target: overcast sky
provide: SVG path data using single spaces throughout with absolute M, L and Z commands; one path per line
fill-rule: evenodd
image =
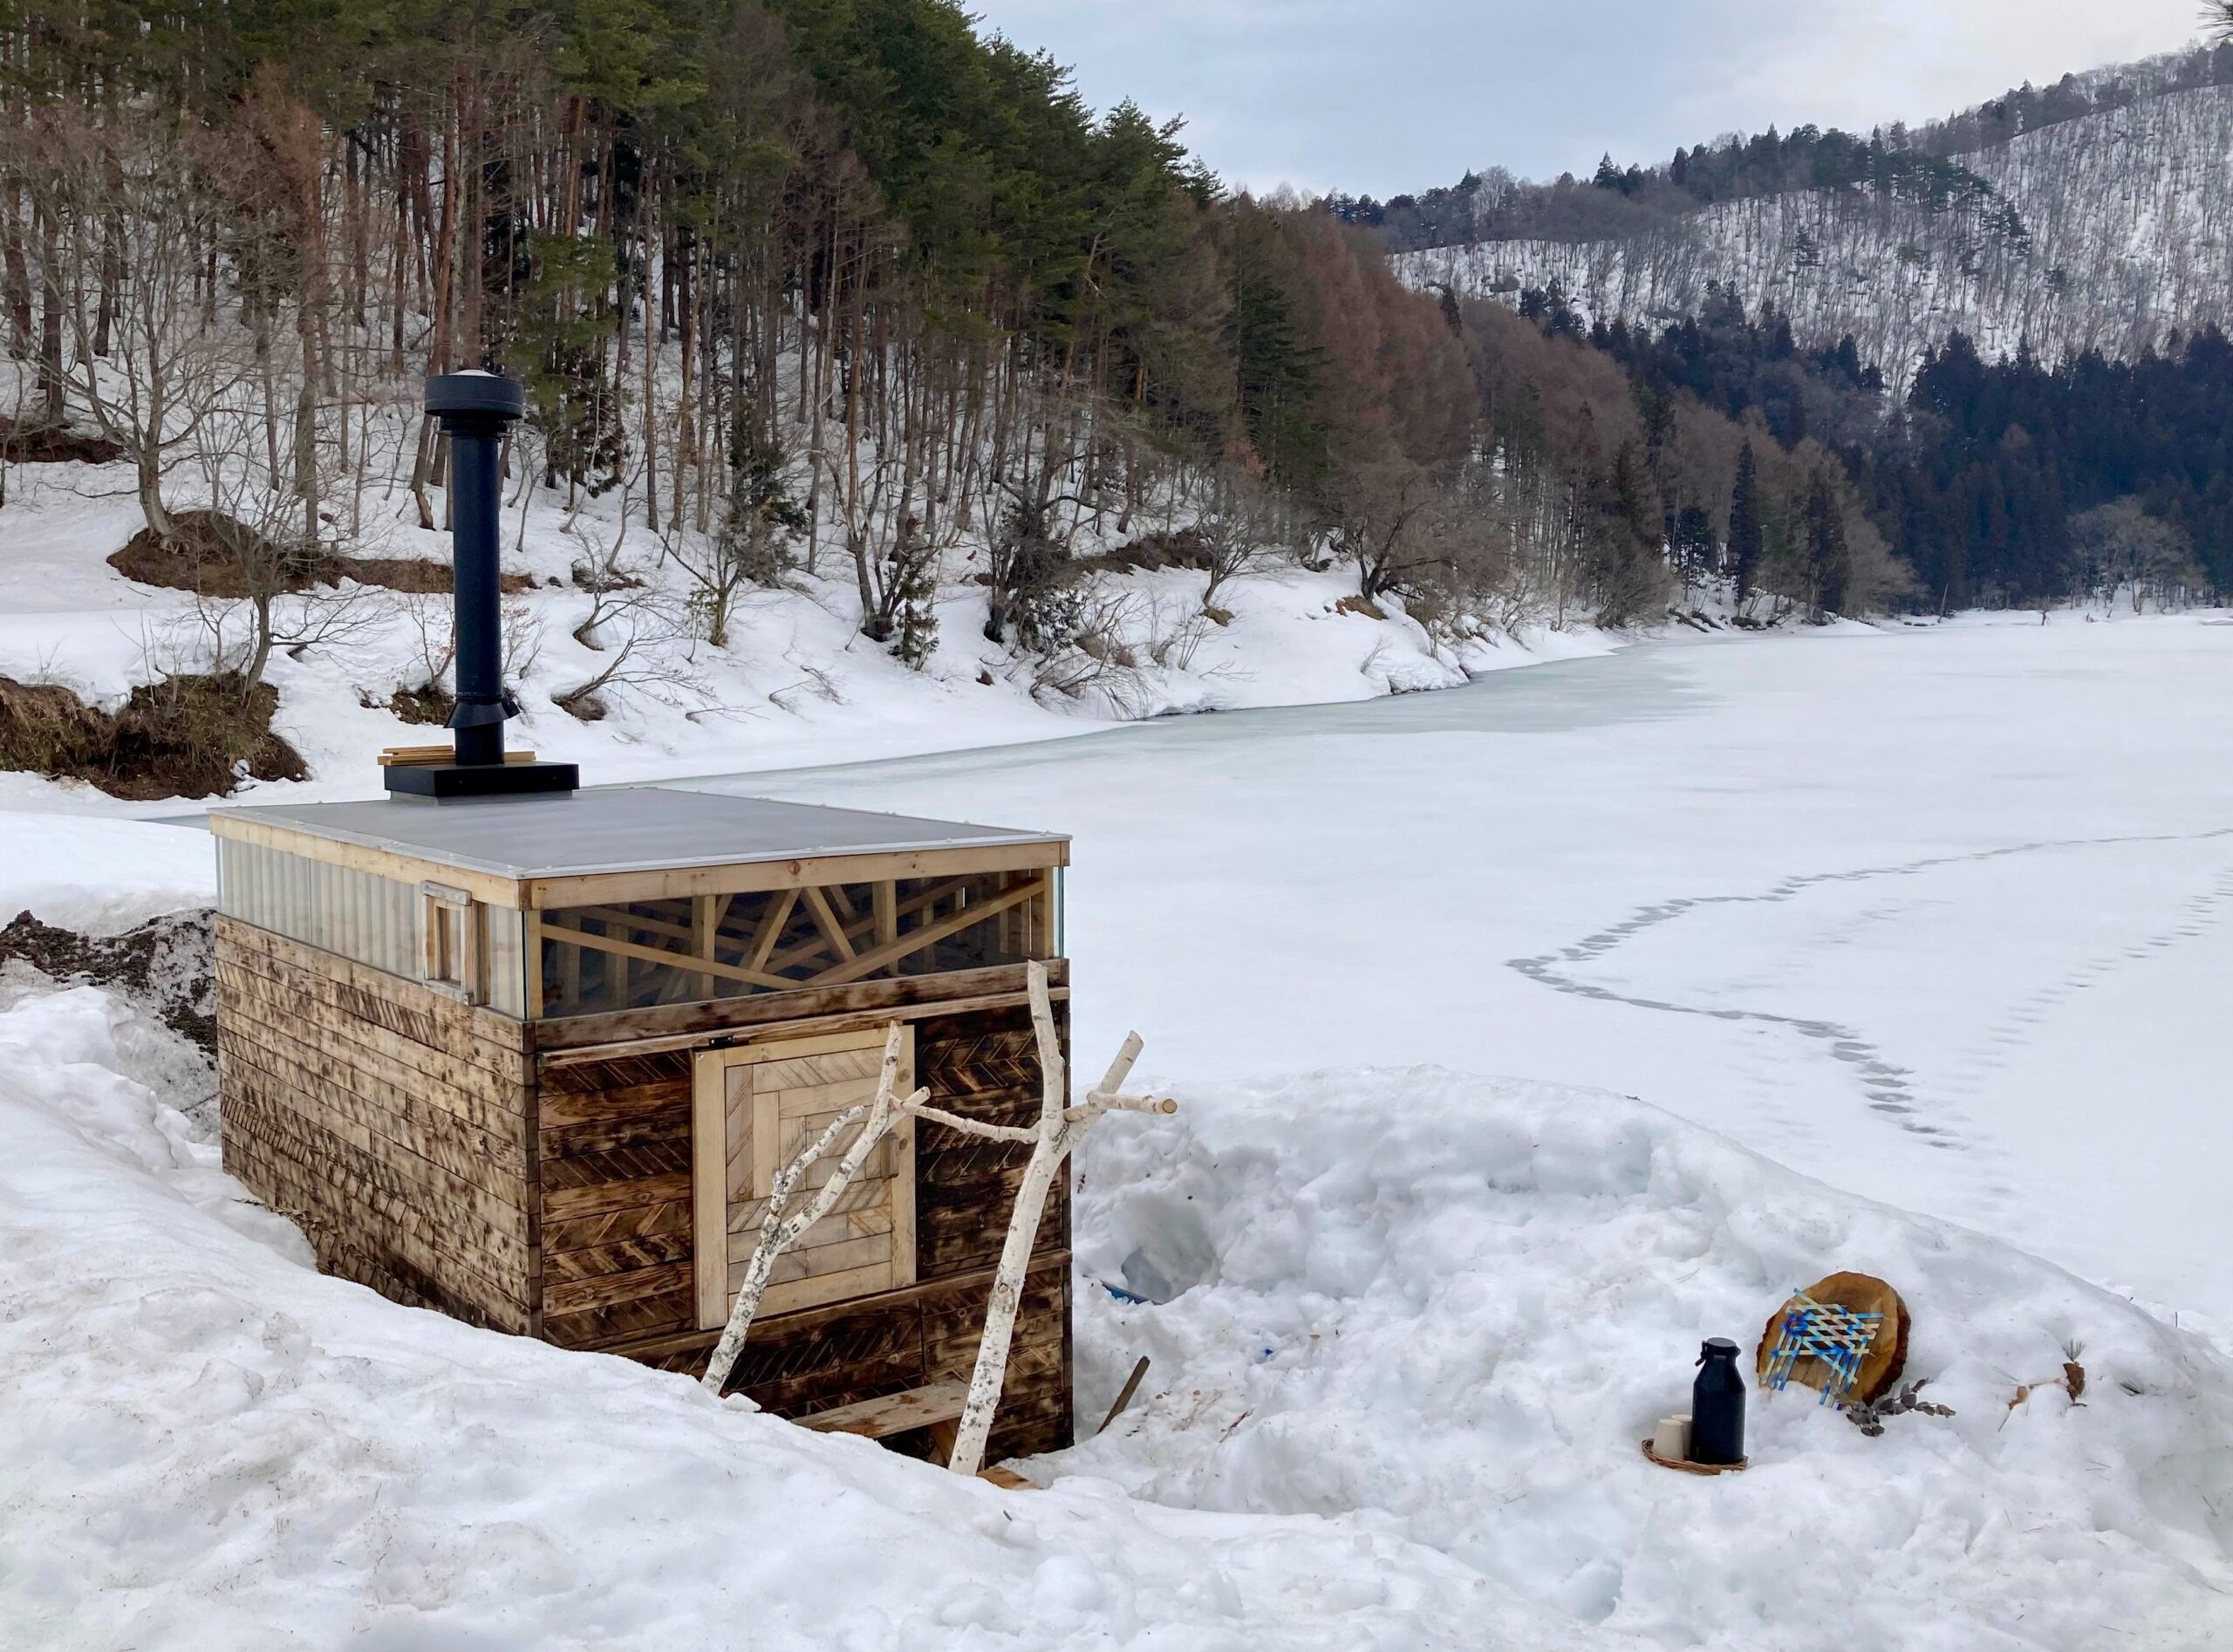
M 1279 184 L 1384 195 L 1454 181 L 1469 167 L 1500 164 L 1527 178 L 1588 172 L 1608 149 L 1622 162 L 1655 160 L 1725 132 L 1814 123 L 1865 132 L 1877 123 L 1943 116 L 2017 85 L 2178 48 L 2200 34 L 2197 0 L 972 0 L 982 25 L 1074 66 L 1081 91 L 1097 109 L 1130 96 L 1156 116 L 1185 115 L 1188 140 L 1226 181 L 1262 190 Z

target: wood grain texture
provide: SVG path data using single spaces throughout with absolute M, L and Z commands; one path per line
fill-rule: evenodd
M 968 1394 L 966 1383 L 935 1383 L 870 1400 L 857 1402 L 798 1417 L 801 1425 L 816 1431 L 853 1434 L 871 1438 L 881 1438 L 959 1418 Z
M 526 1025 L 222 917 L 215 925 L 220 1106 L 225 1165 L 262 1198 L 302 1225 L 322 1267 L 410 1304 L 434 1307 L 478 1324 L 532 1335 L 540 1315 L 534 1109 Z
M 989 1143 L 925 1121 L 920 1123 L 917 1155 L 917 1270 L 919 1278 L 949 1277 L 989 1267 L 998 1259 L 1016 1191 L 1031 1150 L 1022 1143 Z M 918 1026 L 918 1081 L 930 1089 L 933 1103 L 959 1116 L 992 1123 L 1027 1126 L 1035 1121 L 1040 1102 L 1039 1063 L 1028 1008 L 1020 1007 L 924 1021 Z M 1069 1175 L 1058 1179 L 1038 1234 L 1035 1254 L 1068 1249 L 1069 1232 Z M 1055 1010 L 1067 1055 L 1069 1035 L 1067 1006 L 1058 1002 Z

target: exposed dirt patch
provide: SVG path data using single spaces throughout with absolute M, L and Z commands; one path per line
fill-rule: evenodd
M 361 696 L 359 703 L 369 709 L 386 708 L 404 723 L 418 726 L 446 727 L 456 704 L 454 693 L 438 683 L 430 683 L 415 687 L 399 687 L 385 702 Z
M 252 528 L 219 512 L 189 509 L 171 514 L 172 531 L 163 536 L 145 527 L 107 560 L 112 567 L 138 583 L 222 598 L 239 598 L 249 595 L 246 570 L 270 566 L 283 590 L 302 590 L 313 584 L 317 557 L 276 545 Z
M 454 589 L 454 569 L 447 563 L 417 558 L 371 558 L 330 555 L 319 561 L 319 584 L 334 584 L 344 578 L 410 594 L 450 594 Z M 498 583 L 502 593 L 512 595 L 536 588 L 533 577 L 522 574 L 501 574 Z
M 107 560 L 113 568 L 140 584 L 232 600 L 249 595 L 247 570 L 274 570 L 280 589 L 294 592 L 349 580 L 410 594 L 448 594 L 453 589 L 453 569 L 447 563 L 420 558 L 357 557 L 324 551 L 300 551 L 280 547 L 230 517 L 207 509 L 174 512 L 172 533 L 160 536 L 144 528 Z M 534 588 L 530 576 L 502 576 L 499 587 L 508 595 Z
M 75 462 L 100 465 L 117 461 L 123 454 L 119 445 L 103 437 L 72 429 L 63 425 L 47 424 L 0 416 L 0 459 L 17 463 L 46 463 Z
M 0 959 L 17 959 L 61 981 L 88 983 L 120 991 L 212 1058 L 217 1041 L 210 911 L 202 909 L 164 915 L 115 937 L 92 937 L 44 923 L 26 910 L 0 930 Z
M 1202 569 L 1207 566 L 1207 551 L 1201 535 L 1192 529 L 1169 533 L 1152 533 L 1135 538 L 1123 547 L 1073 559 L 1073 566 L 1083 571 L 1123 573 L 1136 570 L 1154 570 L 1174 567 Z
M 135 688 L 124 707 L 113 713 L 88 705 L 58 685 L 27 685 L 0 677 L 0 768 L 82 780 L 115 796 L 136 801 L 225 795 L 233 789 L 242 763 L 258 780 L 306 779 L 308 772 L 299 754 L 269 726 L 278 704 L 277 691 L 266 683 L 249 687 L 236 673 L 210 676 L 181 675 Z

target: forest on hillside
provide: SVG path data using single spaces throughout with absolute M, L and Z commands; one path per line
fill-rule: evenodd
M 1375 229 L 1394 252 L 1492 241 L 1595 241 L 1647 233 L 1711 204 L 1806 191 L 1827 191 L 1910 202 L 1964 219 L 1983 236 L 2021 247 L 2028 236 L 2022 217 L 1964 158 L 2028 134 L 2183 91 L 2233 84 L 2233 43 L 2220 42 L 2136 64 L 2063 78 L 2044 89 L 2027 83 L 1948 117 L 1912 126 L 1895 120 L 1864 135 L 1809 123 L 1787 132 L 1726 133 L 1709 142 L 1681 147 L 1663 163 L 1619 165 L 1608 151 L 1588 176 L 1568 173 L 1546 183 L 1521 181 L 1500 167 L 1469 169 L 1456 183 L 1397 194 L 1385 201 L 1336 191 L 1326 204 L 1342 221 Z
M 285 600 L 342 564 L 382 479 L 426 527 L 440 520 L 444 451 L 418 408 L 420 374 L 475 366 L 522 377 L 531 412 L 510 458 L 517 491 L 624 524 L 588 548 L 577 583 L 603 593 L 669 581 L 698 637 L 723 647 L 740 594 L 804 575 L 850 583 L 861 631 L 912 664 L 926 657 L 941 590 L 981 590 L 986 638 L 1022 654 L 1079 663 L 1046 677 L 1058 693 L 1121 653 L 1086 576 L 1124 556 L 1203 569 L 1211 619 L 1222 580 L 1280 557 L 1353 570 L 1363 604 L 1393 597 L 1438 627 L 1649 619 L 1738 538 L 1736 567 L 1765 611 L 1861 610 L 1906 587 L 1844 468 L 1820 442 L 1772 440 L 1761 417 L 1634 382 L 1606 352 L 1509 311 L 1405 290 L 1372 236 L 1318 209 L 1232 193 L 1131 104 L 1095 115 L 1051 59 L 985 37 L 947 0 L 566 0 L 540 7 L 389 3 L 79 4 L 62 12 L 12 0 L 0 23 L 0 325 L 17 373 L 3 456 L 15 465 L 92 458 L 126 479 L 144 522 L 120 568 L 230 599 L 197 678 L 252 696 L 274 649 L 314 644 Z
M 611 659 L 562 708 L 597 716 L 647 625 L 723 649 L 747 594 L 802 580 L 846 592 L 859 632 L 912 666 L 929 659 L 943 597 L 976 593 L 986 640 L 1029 663 L 1036 692 L 1075 695 L 1125 668 L 1139 645 L 1095 581 L 1126 563 L 1201 570 L 1200 623 L 1221 624 L 1224 582 L 1283 562 L 1349 570 L 1362 611 L 1390 599 L 1440 633 L 1657 618 L 1704 582 L 1722 581 L 1745 621 L 2141 589 L 2171 601 L 2229 576 L 2224 468 L 2193 425 L 2231 398 L 2222 339 L 2134 365 L 1986 364 L 1950 345 L 1899 407 L 1851 345 L 1807 355 L 1772 311 L 1750 317 L 1725 295 L 1654 338 L 1581 319 L 1556 290 L 1482 297 L 1404 287 L 1375 235 L 1317 204 L 1232 192 L 1133 104 L 1095 114 L 1052 59 L 982 35 L 949 0 L 563 0 L 537 7 L 263 0 L 147 9 L 90 0 L 62 13 L 12 0 L 0 10 L 0 330 L 15 372 L 0 468 L 90 462 L 137 502 L 141 525 L 114 565 L 207 604 L 206 646 L 135 696 L 136 734 L 60 706 L 19 765 L 69 772 L 71 741 L 160 742 L 198 718 L 226 767 L 263 740 L 270 660 L 346 630 L 308 593 L 343 576 L 370 584 L 429 577 L 357 554 L 371 509 L 441 522 L 445 451 L 420 408 L 420 375 L 474 366 L 520 377 L 530 413 L 510 452 L 511 509 L 542 502 L 584 525 L 573 584 L 597 601 L 575 638 Z M 447 655 L 432 637 L 414 702 L 439 720 Z

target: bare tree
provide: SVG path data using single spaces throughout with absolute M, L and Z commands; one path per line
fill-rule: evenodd
M 227 324 L 209 317 L 201 298 L 203 221 L 210 208 L 208 171 L 215 140 L 188 127 L 135 120 L 98 125 L 83 111 L 60 106 L 37 126 L 17 129 L 12 140 L 25 148 L 14 160 L 46 232 L 32 242 L 42 287 L 69 296 L 60 309 L 71 350 L 56 365 L 72 398 L 133 468 L 136 496 L 147 528 L 160 540 L 174 534 L 163 485 L 173 470 L 197 458 L 204 424 L 232 405 L 252 377 L 252 362 Z M 87 302 L 103 290 L 98 272 L 117 260 L 133 274 L 113 296 Z M 95 346 L 104 309 L 113 312 L 105 354 Z
M 589 565 L 576 567 L 577 582 L 589 589 L 590 610 L 570 632 L 576 643 L 604 658 L 599 666 L 578 685 L 552 695 L 553 702 L 581 721 L 597 721 L 608 713 L 607 692 L 630 686 L 668 693 L 691 684 L 688 628 L 676 602 L 611 550 L 600 548 Z
M 672 518 L 662 536 L 663 556 L 684 572 L 691 585 L 691 606 L 700 621 L 706 639 L 715 647 L 727 647 L 731 618 L 738 594 L 748 585 L 774 586 L 789 569 L 788 541 L 808 528 L 807 515 L 793 498 L 784 478 L 784 456 L 771 445 L 762 444 L 732 464 L 729 490 L 721 526 L 712 536 L 694 535 Z
M 1170 1098 L 1128 1096 L 1119 1092 L 1143 1047 L 1137 1033 L 1129 1034 L 1099 1085 L 1077 1103 L 1069 1103 L 1069 1075 L 1053 1016 L 1045 966 L 1035 961 L 1028 965 L 1028 990 L 1041 1073 L 1042 1092 L 1040 1115 L 1033 1127 L 996 1125 L 954 1115 L 917 1102 L 904 1109 L 917 1117 L 983 1139 L 1031 1146 L 987 1304 L 987 1319 L 949 1468 L 972 1477 L 980 1471 L 1003 1384 L 1013 1332 L 1047 1197 L 1078 1142 L 1098 1119 L 1111 1109 L 1172 1115 L 1178 1108 Z
M 1434 477 L 1424 468 L 1400 459 L 1362 468 L 1349 481 L 1332 514 L 1328 536 L 1334 554 L 1356 568 L 1359 596 L 1369 602 L 1402 589 L 1447 563 L 1446 547 L 1443 546 L 1439 491 Z
M 387 590 L 348 580 L 335 585 L 325 547 L 304 530 L 297 496 L 286 479 L 270 476 L 242 454 L 243 428 L 258 415 L 235 408 L 195 421 L 196 456 L 209 509 L 191 513 L 197 620 L 207 636 L 212 671 L 237 676 L 250 688 L 263 681 L 276 649 L 297 655 L 316 645 L 342 644 L 387 623 L 395 599 Z
M 1216 503 L 1196 522 L 1195 533 L 1208 579 L 1202 598 L 1205 610 L 1214 608 L 1219 593 L 1226 582 L 1255 570 L 1273 556 L 1277 543 L 1277 514 L 1262 488 L 1246 476 L 1231 476 L 1223 482 Z

